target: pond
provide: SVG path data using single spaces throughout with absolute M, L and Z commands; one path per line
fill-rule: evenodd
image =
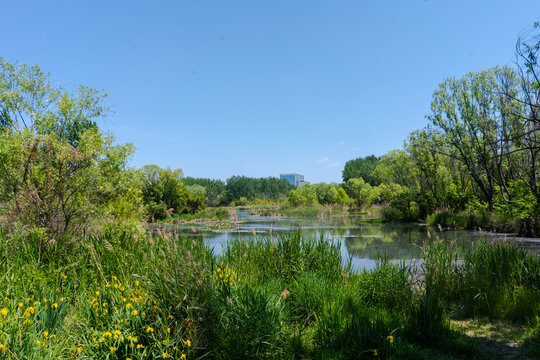
M 173 231 L 183 236 L 203 238 L 206 243 L 214 250 L 214 254 L 220 254 L 227 242 L 236 239 L 249 239 L 255 236 L 277 237 L 281 233 L 293 231 L 300 229 L 305 232 L 308 238 L 318 238 L 322 236 L 326 241 L 336 241 L 340 243 L 341 251 L 344 261 L 350 260 L 354 270 L 368 269 L 374 269 L 378 256 L 386 256 L 394 263 L 404 262 L 410 264 L 419 264 L 423 244 L 439 239 L 443 241 L 455 241 L 460 248 L 466 247 L 478 241 L 487 240 L 514 242 L 529 251 L 538 252 L 540 248 L 540 239 L 519 238 L 511 234 L 495 234 L 490 232 L 457 230 L 445 231 L 417 224 L 395 224 L 373 223 L 366 219 L 356 216 L 324 218 L 296 218 L 274 217 L 253 215 L 246 211 L 238 211 L 238 222 L 229 221 L 218 223 L 201 224 L 197 226 L 190 224 L 152 226 L 153 230 L 158 228 L 162 231 Z

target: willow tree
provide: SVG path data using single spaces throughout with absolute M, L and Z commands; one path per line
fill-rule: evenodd
M 513 140 L 520 123 L 520 117 L 513 111 L 509 111 L 509 98 L 503 94 L 508 93 L 516 94 L 518 82 L 516 75 L 512 69 L 505 67 L 474 73 L 470 73 L 460 79 L 451 78 L 444 81 L 434 93 L 431 107 L 432 113 L 429 117 L 435 130 L 440 132 L 443 142 L 454 150 L 450 153 L 446 153 L 462 163 L 487 202 L 490 211 L 493 211 L 493 200 L 496 192 L 506 201 L 512 201 L 512 195 L 508 186 L 510 174 L 508 170 L 510 166 L 509 160 L 511 154 L 520 150 L 515 148 Z M 510 100 L 512 107 L 516 104 Z

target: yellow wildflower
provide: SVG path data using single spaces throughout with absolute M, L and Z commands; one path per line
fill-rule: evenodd
M 3 308 L 0 310 L 0 313 L 2 316 L 6 316 L 8 314 L 8 310 L 7 308 Z
M 3 353 L 7 352 L 7 348 L 2 344 L 0 344 L 0 351 L 5 352 Z
M 393 343 L 394 339 L 395 338 L 391 335 L 388 335 L 386 339 L 391 343 Z
M 111 354 L 115 352 L 114 351 L 116 350 L 116 348 L 111 346 L 110 348 L 110 352 Z
M 38 339 L 37 341 L 36 339 L 36 344 L 39 345 L 41 345 L 41 341 Z
M 142 344 L 138 344 L 137 347 L 137 349 L 144 349 L 144 346 Z
M 155 331 L 154 330 L 152 327 L 148 327 L 146 331 L 148 333 Z
M 180 357 L 181 360 L 185 360 L 186 358 L 186 356 L 183 352 Z
M 78 347 L 77 350 L 77 354 L 80 354 L 82 352 L 83 348 L 82 347 Z
M 23 305 L 23 302 L 19 302 L 18 305 L 20 307 L 24 306 Z
M 53 308 L 57 309 L 58 308 L 58 304 L 57 303 L 53 303 L 52 306 Z
M 373 356 L 378 356 L 378 354 L 377 349 L 374 349 L 373 352 Z
M 169 357 L 168 356 L 168 355 L 165 351 L 163 354 L 162 352 L 162 357 L 165 358 Z
M 191 347 L 191 343 L 189 339 L 186 341 L 186 345 L 189 347 Z
M 138 315 L 138 311 L 137 310 L 133 310 L 131 313 L 131 315 L 135 316 Z

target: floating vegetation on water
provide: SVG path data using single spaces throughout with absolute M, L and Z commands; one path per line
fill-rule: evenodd
M 214 223 L 210 223 L 205 226 L 205 230 L 209 230 L 209 231 L 221 233 L 222 232 L 228 232 L 232 230 L 234 225 L 230 222 L 216 222 Z

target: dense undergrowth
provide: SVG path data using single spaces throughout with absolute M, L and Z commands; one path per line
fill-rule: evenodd
M 424 249 L 424 266 L 420 274 L 415 268 L 380 258 L 374 271 L 353 272 L 343 261 L 339 244 L 322 239 L 310 239 L 298 231 L 271 238 L 257 238 L 246 242 L 232 241 L 218 257 L 201 240 L 125 231 L 107 231 L 99 236 L 90 236 L 75 242 L 50 242 L 45 249 L 32 246 L 40 240 L 34 236 L 18 237 L 0 233 L 0 297 L 0 356 L 13 359 L 140 359 L 165 358 L 188 359 L 204 358 L 219 359 L 350 359 L 489 358 L 471 340 L 449 327 L 449 316 L 473 317 L 484 316 L 494 319 L 525 324 L 530 328 L 527 349 L 533 353 L 538 350 L 540 262 L 538 258 L 505 244 L 482 244 L 466 252 L 464 261 L 456 262 L 456 250 L 452 245 L 435 242 Z

